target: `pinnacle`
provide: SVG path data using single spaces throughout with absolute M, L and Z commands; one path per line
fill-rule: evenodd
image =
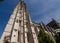
M 22 1 L 24 0 L 20 0 L 18 1 Z

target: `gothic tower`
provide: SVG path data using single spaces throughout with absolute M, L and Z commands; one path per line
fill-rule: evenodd
M 37 35 L 38 35 L 39 30 L 38 26 L 40 26 L 32 22 L 27 9 L 26 7 L 26 3 L 25 2 L 20 0 L 18 4 L 14 10 L 7 24 L 3 33 L 0 41 L 2 41 L 0 43 L 38 43 Z

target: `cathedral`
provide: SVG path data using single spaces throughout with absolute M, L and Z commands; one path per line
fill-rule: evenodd
M 38 27 L 39 25 L 32 23 L 32 22 L 27 9 L 26 6 L 25 2 L 23 1 L 19 1 L 18 5 L 17 5 L 12 14 L 8 22 L 8 24 L 7 24 L 5 29 L 1 38 L 1 43 L 5 43 L 4 42 L 6 43 L 10 42 L 8 43 L 38 43 L 37 34 L 39 30 Z M 36 28 L 36 32 L 35 29 L 34 28 Z M 6 41 L 7 42 L 5 42 L 5 41 Z
M 6 26 L 4 31 L 0 40 L 1 42 L 0 43 L 38 43 L 38 36 L 40 29 L 46 30 L 45 31 L 46 33 L 50 33 L 53 37 L 54 36 L 58 33 L 60 33 L 60 29 L 58 28 L 60 28 L 60 24 L 53 19 L 52 20 L 51 22 L 46 25 L 42 22 L 40 23 L 36 23 L 31 21 L 31 19 L 29 15 L 28 8 L 27 10 L 26 3 L 25 2 L 20 0 L 18 4 L 15 8 L 11 16 L 10 17 L 10 18 Z

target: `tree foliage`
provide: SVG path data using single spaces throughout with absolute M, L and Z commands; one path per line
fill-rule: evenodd
M 40 30 L 38 37 L 38 39 L 39 43 L 54 43 L 54 42 L 50 36 L 43 31 L 45 30 Z

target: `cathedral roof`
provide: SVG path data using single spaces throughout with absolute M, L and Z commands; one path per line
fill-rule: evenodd
M 52 19 L 53 20 L 46 25 L 47 26 L 51 27 L 55 29 L 60 28 L 60 22 L 59 24 L 56 20 Z

